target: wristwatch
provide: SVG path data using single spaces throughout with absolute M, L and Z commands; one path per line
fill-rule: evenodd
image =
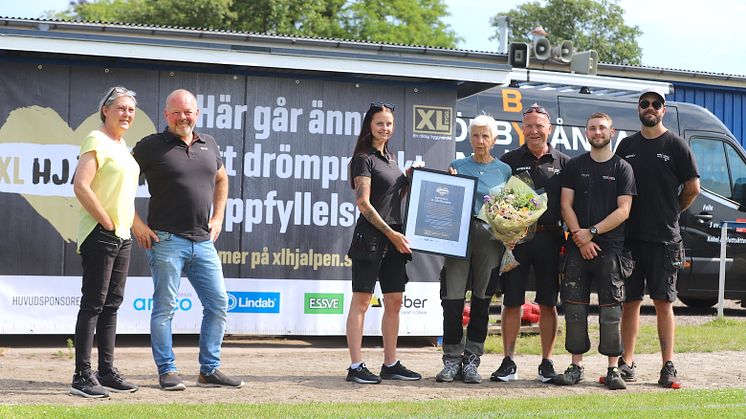
M 599 233 L 597 228 L 595 227 L 597 226 L 591 226 L 589 229 L 590 234 L 594 237 L 598 235 Z

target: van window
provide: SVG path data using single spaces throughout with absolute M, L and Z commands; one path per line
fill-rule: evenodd
M 728 163 L 730 168 L 731 180 L 733 185 L 732 192 L 732 199 L 742 204 L 746 204 L 746 163 L 743 158 L 734 147 L 727 143 L 725 144 L 726 150 L 726 154 L 728 158 Z
M 746 185 L 746 164 L 742 157 L 732 145 L 718 139 L 710 138 L 692 138 L 690 145 L 696 159 L 700 177 L 700 183 L 701 187 L 722 196 L 739 202 L 743 201 Z

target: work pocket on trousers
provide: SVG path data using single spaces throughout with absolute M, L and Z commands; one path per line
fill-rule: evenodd
M 670 243 L 666 243 L 665 246 L 664 253 L 665 267 L 668 269 L 677 270 L 683 268 L 685 257 L 683 242 L 674 242 Z
M 634 269 L 635 263 L 632 257 L 631 251 L 628 249 L 624 249 L 618 256 L 618 260 L 621 277 L 625 279 L 631 277 Z
M 365 222 L 361 222 L 356 225 L 351 243 L 347 254 L 351 259 L 371 261 L 380 259 L 384 252 L 386 244 L 385 236 L 374 227 Z

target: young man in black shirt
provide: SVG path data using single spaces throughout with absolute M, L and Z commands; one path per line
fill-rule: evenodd
M 623 267 L 628 265 L 629 256 L 624 253 L 624 222 L 628 218 L 633 197 L 636 193 L 635 182 L 631 165 L 613 153 L 610 142 L 614 132 L 611 118 L 605 113 L 593 113 L 587 121 L 586 135 L 591 146 L 591 151 L 572 159 L 567 163 L 562 179 L 561 207 L 562 215 L 571 235 L 566 244 L 566 260 L 561 270 L 560 293 L 565 310 L 566 334 L 565 348 L 572 354 L 572 363 L 563 374 L 556 375 L 552 383 L 560 385 L 573 385 L 582 380 L 584 375 L 583 354 L 591 348 L 588 333 L 588 307 L 590 303 L 591 286 L 595 285 L 598 296 L 600 330 L 599 353 L 608 356 L 608 367 L 604 382 L 610 390 L 625 389 L 626 385 L 617 366 L 618 358 L 622 351 L 620 324 L 624 294 Z
M 625 352 L 618 362 L 623 376 L 627 381 L 635 381 L 634 349 L 639 327 L 640 308 L 646 287 L 655 306 L 663 366 L 660 374 L 659 385 L 669 388 L 680 388 L 680 383 L 672 361 L 674 350 L 675 320 L 672 305 L 677 295 L 676 287 L 677 271 L 682 266 L 684 257 L 683 246 L 678 222 L 680 214 L 690 206 L 700 191 L 698 173 L 694 158 L 688 145 L 684 140 L 668 130 L 662 123 L 666 110 L 664 94 L 649 89 L 639 96 L 638 109 L 639 117 L 643 125 L 641 131 L 621 141 L 615 153 L 632 165 L 637 182 L 638 194 L 633 200 L 632 208 L 625 232 L 625 246 L 631 250 L 635 265 L 632 276 L 625 281 L 626 295 L 621 326 Z

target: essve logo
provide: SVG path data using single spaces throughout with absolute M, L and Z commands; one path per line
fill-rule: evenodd
M 344 294 L 340 293 L 305 293 L 304 304 L 304 314 L 343 314 L 344 310 Z

